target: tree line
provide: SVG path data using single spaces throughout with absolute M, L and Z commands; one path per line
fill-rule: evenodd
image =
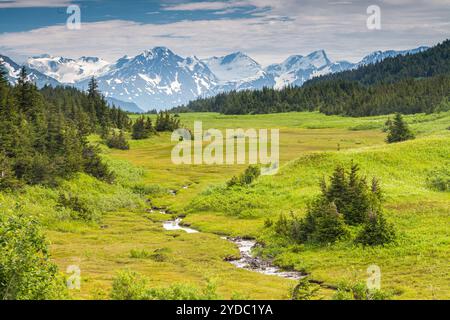
M 0 189 L 14 189 L 23 184 L 34 184 L 53 185 L 57 184 L 59 179 L 67 178 L 77 172 L 85 172 L 103 180 L 110 181 L 114 178 L 112 174 L 101 160 L 96 149 L 87 143 L 87 136 L 92 133 L 98 133 L 107 132 L 114 128 L 126 128 L 130 126 L 130 121 L 126 113 L 116 108 L 110 108 L 98 90 L 95 78 L 90 81 L 89 88 L 86 93 L 67 87 L 45 87 L 41 90 L 28 80 L 28 76 L 25 68 L 21 69 L 17 84 L 13 87 L 7 82 L 5 68 L 0 64 Z
M 319 77 L 309 81 L 302 87 L 289 86 L 281 90 L 266 88 L 259 90 L 234 91 L 219 94 L 213 97 L 202 98 L 192 101 L 186 105 L 174 108 L 172 112 L 218 112 L 224 114 L 260 114 L 299 111 L 318 111 L 328 115 L 367 116 L 387 114 L 398 112 L 403 114 L 430 113 L 450 110 L 450 40 L 421 53 L 393 58 L 389 58 L 379 63 L 366 66 L 355 70 Z

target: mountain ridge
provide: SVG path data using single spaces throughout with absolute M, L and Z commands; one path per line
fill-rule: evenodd
M 197 98 L 212 96 L 223 92 L 261 89 L 265 87 L 281 89 L 287 86 L 300 86 L 314 78 L 367 66 L 396 56 L 426 51 L 429 47 L 420 47 L 409 50 L 400 50 L 374 51 L 356 63 L 345 61 L 332 61 L 323 49 L 314 51 L 305 56 L 301 55 L 291 55 L 280 63 L 264 67 L 245 53 L 238 51 L 223 56 L 200 59 L 196 57 L 181 57 L 166 47 L 159 46 L 146 50 L 135 56 L 123 56 L 112 64 L 100 58 L 85 56 L 76 59 L 54 56 L 47 54 L 31 57 L 26 61 L 25 66 L 30 75 L 30 79 L 40 87 L 47 84 L 52 86 L 61 85 L 72 85 L 84 91 L 91 76 L 97 77 L 100 89 L 110 103 L 114 102 L 120 107 L 133 112 L 141 110 L 147 111 L 151 109 L 165 109 L 185 104 Z M 6 63 L 9 76 L 8 80 L 13 84 L 16 79 L 20 66 L 6 56 L 0 56 Z

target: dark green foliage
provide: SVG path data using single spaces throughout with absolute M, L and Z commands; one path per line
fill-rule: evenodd
M 429 113 L 448 110 L 450 106 L 448 102 L 450 97 L 450 39 L 441 44 L 423 53 L 387 59 L 380 63 L 358 69 L 317 78 L 308 82 L 302 87 L 287 87 L 281 90 L 271 89 L 234 91 L 220 94 L 214 97 L 198 99 L 171 111 L 174 112 L 217 112 L 225 114 L 258 114 L 297 111 L 319 111 L 328 115 L 336 114 L 351 116 L 366 116 L 388 114 L 399 112 L 405 114 L 422 113 Z
M 233 176 L 227 183 L 227 187 L 240 186 L 244 186 L 249 185 L 259 177 L 261 173 L 260 167 L 256 165 L 250 165 L 239 177 Z
M 336 292 L 333 297 L 333 300 L 390 300 L 392 296 L 391 293 L 375 289 L 368 289 L 366 285 L 360 282 L 356 283 L 348 283 L 342 282 L 344 283 L 340 283 Z
M 373 178 L 370 188 L 364 177 L 360 177 L 358 173 L 359 169 L 357 165 L 352 163 L 350 171 L 346 172 L 343 166 L 338 165 L 330 178 L 329 186 L 324 179 L 320 182 L 321 194 L 309 204 L 305 218 L 300 219 L 291 212 L 291 218 L 287 219 L 283 214 L 274 225 L 274 231 L 278 234 L 299 243 L 309 243 L 322 244 L 333 243 L 348 235 L 347 226 L 363 225 L 355 241 L 365 245 L 379 245 L 391 242 L 395 239 L 394 227 L 385 221 L 382 211 L 383 193 L 377 179 Z
M 89 221 L 97 221 L 100 215 L 93 209 L 89 205 L 86 201 L 77 196 L 70 193 L 60 193 L 58 200 L 58 206 L 66 208 L 72 210 L 71 218 L 78 220 Z
M 317 296 L 320 287 L 318 285 L 314 284 L 311 283 L 308 277 L 304 277 L 300 279 L 298 283 L 294 288 L 291 295 L 291 299 L 294 300 L 310 300 Z
M 148 288 L 148 280 L 140 274 L 129 270 L 125 270 L 118 273 L 118 274 L 114 279 L 110 296 L 112 300 L 216 300 L 220 298 L 216 292 L 216 286 L 212 283 L 208 281 L 207 286 L 201 289 L 190 285 L 180 284 L 173 284 L 169 287 L 159 288 Z
M 433 169 L 429 172 L 428 173 L 427 181 L 426 181 L 429 188 L 439 191 L 450 191 L 450 163 L 447 163 L 447 165 L 442 167 Z
M 58 273 L 56 265 L 50 262 L 47 245 L 43 236 L 39 229 L 37 222 L 21 214 L 12 216 L 0 215 L 0 300 L 33 300 L 56 299 L 64 298 L 66 293 L 63 280 Z
M 374 246 L 387 244 L 395 240 L 395 232 L 393 226 L 386 221 L 381 211 L 377 213 L 370 213 L 368 219 L 365 223 L 362 230 L 360 231 L 355 240 L 355 243 L 361 244 L 367 246 Z
M 136 140 L 145 139 L 149 137 L 153 134 L 155 134 L 155 128 L 154 128 L 151 120 L 150 117 L 141 116 L 133 123 L 132 128 L 132 138 Z
M 292 230 L 291 235 L 293 239 L 300 243 L 308 242 L 322 244 L 335 242 L 347 234 L 343 217 L 337 210 L 336 206 L 332 203 L 319 199 L 309 206 L 308 211 L 304 219 L 296 221 L 292 224 Z
M 4 73 L 0 74 L 0 163 L 2 174 L 0 182 L 0 189 L 14 189 L 22 183 L 32 184 L 55 185 L 62 179 L 68 178 L 77 172 L 85 171 L 108 180 L 105 165 L 101 163 L 99 156 L 94 154 L 96 150 L 88 146 L 86 136 L 91 133 L 109 131 L 109 128 L 123 128 L 128 126 L 129 119 L 124 112 L 114 108 L 109 108 L 103 98 L 97 90 L 95 79 L 91 80 L 89 92 L 84 93 L 72 88 L 59 87 L 55 88 L 48 87 L 38 90 L 35 85 L 29 82 L 26 70 L 22 68 L 17 85 L 13 87 L 9 86 L 5 78 Z
M 160 112 L 157 116 L 155 128 L 157 132 L 164 132 L 166 131 L 171 132 L 179 128 L 180 128 L 180 121 L 177 116 L 172 116 L 169 112 L 165 111 L 167 112 Z
M 12 166 L 12 161 L 2 153 L 0 153 L 0 190 L 13 190 L 18 189 L 21 185 L 20 181 L 17 179 L 14 173 Z
M 346 223 L 353 225 L 360 224 L 367 220 L 368 214 L 370 208 L 377 207 L 381 201 L 381 193 L 378 188 L 374 186 L 374 189 L 369 190 L 365 177 L 360 177 L 358 173 L 359 169 L 357 165 L 352 163 L 348 174 L 343 167 L 339 165 L 335 168 L 334 172 L 330 178 L 330 183 L 329 187 L 324 180 L 321 185 L 322 191 L 322 196 L 327 202 L 335 204 L 339 213 L 343 214 Z
M 450 40 L 447 40 L 442 43 L 421 53 L 407 55 L 388 58 L 379 63 L 368 65 L 357 69 L 334 74 L 327 75 L 310 80 L 307 84 L 313 84 L 336 79 L 351 81 L 357 81 L 362 84 L 369 85 L 380 83 L 392 83 L 407 78 L 421 78 L 450 74 L 450 64 L 448 63 L 450 59 Z
M 390 125 L 388 128 L 388 135 L 386 140 L 388 143 L 392 143 L 404 141 L 408 140 L 413 139 L 415 138 L 413 133 L 410 130 L 407 124 L 403 119 L 400 113 L 396 113 L 394 120 Z
M 122 130 L 118 135 L 114 130 L 111 135 L 106 139 L 106 143 L 109 148 L 113 148 L 123 150 L 129 150 L 129 144 Z
M 83 151 L 83 157 L 84 171 L 89 174 L 99 179 L 109 183 L 113 182 L 115 178 L 113 172 L 110 171 L 107 165 L 103 162 L 98 154 L 98 148 L 91 146 L 87 146 Z
M 110 296 L 111 300 L 142 300 L 146 299 L 147 295 L 147 279 L 143 277 L 138 273 L 126 270 L 119 272 L 113 280 L 112 286 L 112 290 Z

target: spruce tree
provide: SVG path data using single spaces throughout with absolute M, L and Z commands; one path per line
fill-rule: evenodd
M 408 140 L 413 139 L 415 138 L 414 134 L 411 132 L 407 124 L 403 119 L 401 114 L 397 113 L 391 125 L 388 130 L 387 142 L 392 143 L 404 141 Z

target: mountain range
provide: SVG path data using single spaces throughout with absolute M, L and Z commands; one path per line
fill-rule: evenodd
M 396 51 L 377 51 L 370 54 L 357 63 L 345 61 L 331 61 L 324 50 L 315 51 L 305 56 L 299 55 L 290 56 L 283 62 L 264 67 L 243 52 L 236 52 L 225 56 L 200 59 L 194 56 L 186 58 L 176 54 L 166 47 L 156 47 L 133 57 L 124 56 L 111 64 L 98 57 L 83 57 L 76 59 L 51 56 L 47 54 L 29 58 L 24 65 L 28 72 L 30 80 L 40 87 L 47 85 L 70 85 L 85 90 L 90 78 L 96 76 L 100 90 L 109 102 L 125 110 L 139 112 L 155 109 L 159 110 L 181 105 L 200 97 L 205 97 L 233 90 L 260 89 L 264 87 L 280 89 L 286 86 L 301 86 L 307 81 L 315 77 L 359 68 L 363 66 L 380 62 L 387 58 L 426 51 L 429 47 L 420 47 L 412 50 Z M 8 79 L 12 84 L 16 83 L 21 66 L 8 57 L 0 55 L 0 59 L 6 68 Z

